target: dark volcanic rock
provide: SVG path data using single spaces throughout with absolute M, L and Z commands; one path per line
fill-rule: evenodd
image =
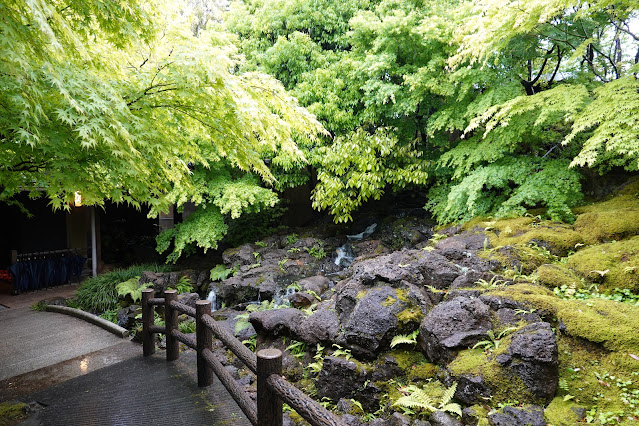
M 319 398 L 327 398 L 336 402 L 343 398 L 349 399 L 355 397 L 358 390 L 363 387 L 366 380 L 366 372 L 359 368 L 355 362 L 338 357 L 326 356 L 324 360 L 322 369 L 319 374 L 316 385 Z
M 546 426 L 546 423 L 544 419 L 544 411 L 542 407 L 532 405 L 524 408 L 521 408 L 508 406 L 504 407 L 501 413 L 490 414 L 488 417 L 491 425 L 496 426 Z
M 429 359 L 438 363 L 446 363 L 453 359 L 456 350 L 469 347 L 488 337 L 486 332 L 492 328 L 490 320 L 488 307 L 478 299 L 473 299 L 458 297 L 453 300 L 441 303 L 434 307 L 423 320 L 420 327 L 419 340 L 420 346 Z
M 199 295 L 196 293 L 185 293 L 178 295 L 177 301 L 180 303 L 190 307 L 195 308 L 196 304 L 197 301 L 200 300 Z
M 329 345 L 336 341 L 339 331 L 339 321 L 336 312 L 329 303 L 321 307 L 310 316 L 302 320 L 295 328 L 296 339 L 312 344 L 322 343 Z
M 432 426 L 463 426 L 462 423 L 455 419 L 454 417 L 447 413 L 442 411 L 435 411 L 430 416 L 429 420 Z
M 329 288 L 330 284 L 330 280 L 324 276 L 319 275 L 311 277 L 302 279 L 298 282 L 303 291 L 312 291 L 319 295 L 325 292 Z
M 526 326 L 515 333 L 506 353 L 497 357 L 498 363 L 518 375 L 534 396 L 548 403 L 554 397 L 558 384 L 558 349 L 556 337 L 552 331 L 550 324 L 543 322 L 539 322 Z
M 482 376 L 461 375 L 457 380 L 457 386 L 454 398 L 466 405 L 481 404 L 485 403 L 491 396 L 492 392 Z
M 298 324 L 304 320 L 305 316 L 302 312 L 294 308 L 288 308 L 284 309 L 277 309 L 265 311 L 252 312 L 249 316 L 249 321 L 258 333 L 266 333 L 275 336 L 286 335 L 284 336 L 295 337 L 295 330 Z
M 399 331 L 397 315 L 407 307 L 407 303 L 401 300 L 396 289 L 385 286 L 367 290 L 364 294 L 360 294 L 350 315 L 340 317 L 343 333 L 337 343 L 343 344 L 352 350 L 353 354 L 369 358 L 373 358 L 381 349 L 388 345 L 390 341 Z
M 305 292 L 296 292 L 286 297 L 294 308 L 303 308 L 307 307 L 311 305 L 316 301 L 315 297 Z

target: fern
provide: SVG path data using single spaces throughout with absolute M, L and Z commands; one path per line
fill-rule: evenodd
M 412 385 L 407 386 L 401 390 L 406 394 L 395 401 L 392 405 L 398 407 L 430 413 L 437 411 L 443 411 L 456 414 L 461 417 L 462 413 L 461 405 L 455 403 L 451 403 L 453 397 L 456 391 L 457 383 L 455 382 L 452 386 L 446 389 L 438 401 L 434 401 L 432 396 L 429 393 L 426 387 L 422 388 Z
M 393 348 L 398 345 L 403 344 L 409 344 L 413 345 L 417 343 L 417 335 L 419 334 L 419 330 L 415 330 L 415 331 L 407 335 L 398 335 L 396 336 L 391 340 L 390 347 Z
M 139 275 L 138 277 L 134 277 L 115 286 L 119 296 L 125 297 L 129 294 L 135 303 L 141 300 L 143 290 L 152 286 L 152 283 L 148 283 L 141 285 L 139 283 Z

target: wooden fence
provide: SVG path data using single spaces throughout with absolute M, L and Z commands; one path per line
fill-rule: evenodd
M 225 387 L 254 426 L 281 426 L 283 422 L 282 403 L 286 403 L 313 426 L 343 426 L 342 422 L 334 415 L 284 379 L 281 375 L 282 367 L 282 352 L 277 349 L 262 349 L 255 354 L 246 347 L 229 332 L 218 324 L 211 316 L 211 302 L 207 300 L 197 300 L 195 309 L 177 302 L 177 293 L 174 289 L 165 291 L 164 298 L 153 298 L 154 289 L 145 289 L 142 294 L 143 348 L 144 357 L 155 353 L 155 333 L 162 333 L 166 334 L 166 361 L 173 361 L 179 359 L 179 342 L 197 351 L 197 366 L 198 386 L 205 387 L 213 383 L 213 372 Z M 214 356 L 212 350 L 212 336 L 217 338 L 241 360 L 257 377 L 257 404 L 238 385 L 231 375 Z M 178 331 L 178 316 L 180 312 L 196 319 L 196 340 Z M 154 324 L 155 306 L 164 306 L 165 314 L 165 328 Z

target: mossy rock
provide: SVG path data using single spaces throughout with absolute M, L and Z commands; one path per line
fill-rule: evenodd
M 550 288 L 566 286 L 570 287 L 579 288 L 582 286 L 582 279 L 578 276 L 564 264 L 557 263 L 553 264 L 543 264 L 535 272 L 538 278 L 539 285 L 540 284 Z
M 543 402 L 535 398 L 528 388 L 518 376 L 501 367 L 496 360 L 496 354 L 486 353 L 480 349 L 467 349 L 459 352 L 457 356 L 452 362 L 448 364 L 447 368 L 453 377 L 468 376 L 481 376 L 486 384 L 491 390 L 491 404 L 495 405 L 512 401 L 514 399 L 521 403 L 529 403 L 538 404 Z
M 607 200 L 576 208 L 572 210 L 579 215 L 574 225 L 575 230 L 583 235 L 585 241 L 590 244 L 594 244 L 598 242 L 622 239 L 630 235 L 639 235 L 639 179 L 633 179 L 621 190 Z
M 621 210 L 585 213 L 577 217 L 575 224 L 575 230 L 581 234 L 586 242 L 590 244 L 594 244 L 600 242 L 622 239 L 626 237 L 639 234 L 639 209 L 626 210 Z
M 580 413 L 583 408 L 581 407 L 573 401 L 569 400 L 565 401 L 563 397 L 557 397 L 545 408 L 544 415 L 547 423 L 553 426 L 573 426 L 582 420 Z
M 630 356 L 630 352 L 610 352 L 596 345 L 585 343 L 581 340 L 562 335 L 558 338 L 560 373 L 560 388 L 556 397 L 547 408 L 546 415 L 549 424 L 556 425 L 572 425 L 578 423 L 574 420 L 579 417 L 581 407 L 592 414 L 595 419 L 602 413 L 617 413 L 621 419 L 628 419 L 636 414 L 637 408 L 632 406 L 628 400 L 635 399 L 631 394 L 639 391 L 639 362 Z M 618 424 L 628 424 L 622 420 Z M 567 419 L 574 421 L 566 423 Z
M 615 288 L 628 289 L 639 294 L 639 236 L 628 240 L 598 245 L 586 248 L 568 257 L 567 266 L 582 276 L 594 282 L 600 283 L 599 290 L 614 290 Z
M 554 321 L 565 327 L 565 332 L 572 336 L 581 338 L 598 344 L 610 351 L 629 351 L 639 355 L 639 306 L 603 299 L 573 300 L 563 300 L 556 296 L 549 290 L 543 287 L 527 284 L 518 284 L 489 291 L 485 294 L 509 298 L 528 306 L 540 310 L 543 315 L 550 316 L 547 320 Z

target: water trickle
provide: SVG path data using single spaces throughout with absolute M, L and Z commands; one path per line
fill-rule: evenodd
M 351 235 L 347 235 L 348 240 L 352 241 L 355 240 L 362 240 L 367 237 L 371 235 L 375 230 L 377 226 L 376 222 L 366 228 L 364 231 L 358 234 Z
M 215 289 L 216 288 L 212 288 L 209 293 L 206 300 L 212 301 L 211 302 L 211 310 L 214 311 L 218 309 L 217 304 L 217 297 Z
M 350 266 L 355 259 L 356 255 L 353 249 L 349 243 L 348 243 L 336 248 L 337 256 L 334 262 L 337 266 L 344 268 Z

